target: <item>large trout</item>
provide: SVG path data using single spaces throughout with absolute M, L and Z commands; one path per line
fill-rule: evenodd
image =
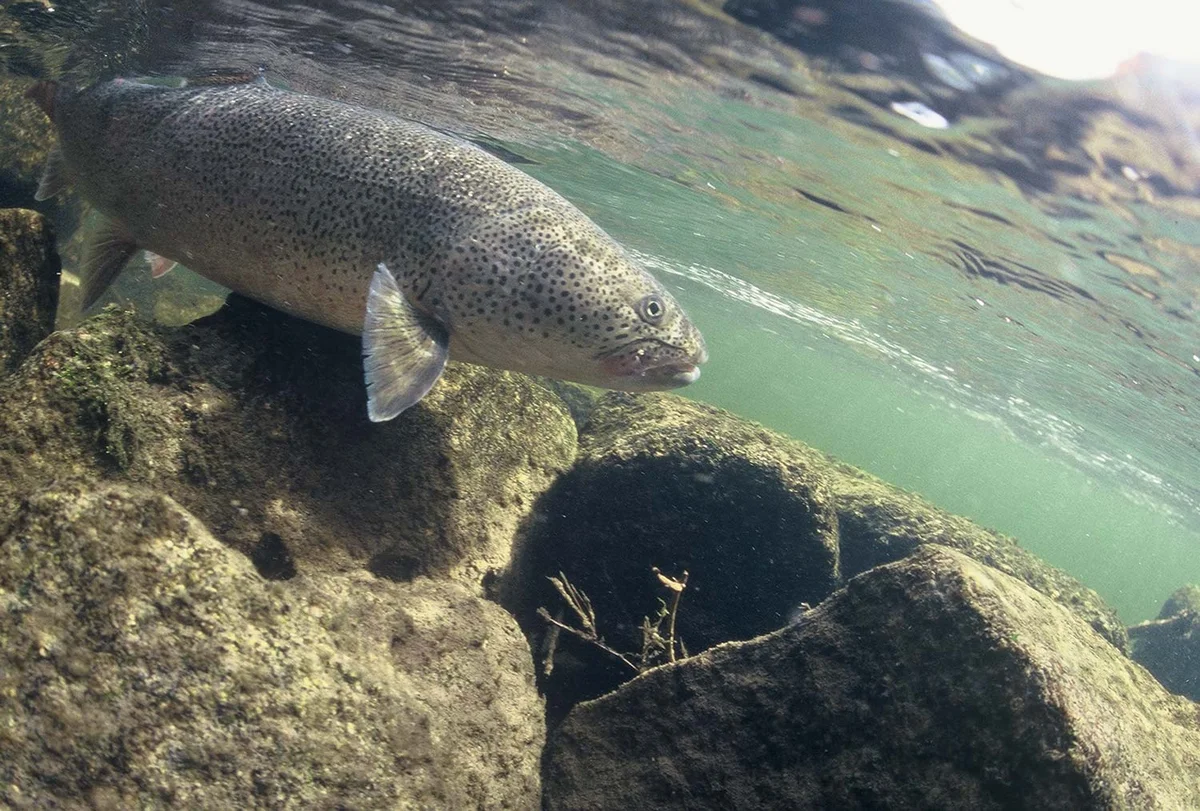
M 623 390 L 662 390 L 690 384 L 707 356 L 702 337 L 667 291 L 591 220 L 553 190 L 470 143 L 386 113 L 275 88 L 260 78 L 232 84 L 167 87 L 119 79 L 76 92 L 44 81 L 29 92 L 55 124 L 60 139 L 37 194 L 41 200 L 71 185 L 108 220 L 90 246 L 82 271 L 85 309 L 95 302 L 139 248 L 173 260 L 237 292 L 296 316 L 362 336 L 369 417 L 387 421 L 422 398 L 451 359 Z

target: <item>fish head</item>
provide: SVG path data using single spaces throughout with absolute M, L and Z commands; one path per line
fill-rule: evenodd
M 590 357 L 598 363 L 603 387 L 632 391 L 647 391 L 673 389 L 692 383 L 701 376 L 699 366 L 707 360 L 707 350 L 703 337 L 671 294 L 649 273 L 622 253 L 610 259 L 606 269 L 614 297 L 601 305 L 599 318 L 603 327 L 592 336 L 603 346 Z
M 619 390 L 648 391 L 678 388 L 695 381 L 708 354 L 701 334 L 669 292 L 622 247 L 573 207 L 538 206 L 488 220 L 454 248 L 456 266 L 443 277 L 450 281 L 441 299 L 454 310 L 447 317 L 451 335 L 451 355 L 486 365 Z

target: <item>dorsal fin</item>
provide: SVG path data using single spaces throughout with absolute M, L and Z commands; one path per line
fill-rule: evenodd
M 258 69 L 237 70 L 233 69 L 216 69 L 185 77 L 185 85 L 189 87 L 220 86 L 246 84 L 261 82 L 265 83 L 264 70 Z

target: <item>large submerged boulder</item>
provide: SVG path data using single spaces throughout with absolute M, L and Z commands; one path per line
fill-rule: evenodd
M 0 544 L 0 747 L 0 802 L 14 808 L 25 804 L 106 807 L 173 805 L 192 807 L 538 807 L 538 759 L 543 727 L 525 640 L 504 610 L 449 582 L 392 583 L 363 572 L 297 578 L 285 585 L 264 581 L 245 557 L 216 541 L 190 513 L 163 496 L 112 485 L 91 492 L 76 488 L 38 494 L 22 507 Z
M 1164 686 L 1176 693 L 1200 702 L 1200 586 L 1193 584 L 1179 588 L 1166 601 L 1156 619 L 1143 622 L 1129 628 L 1129 633 L 1134 642 L 1133 657 L 1155 675 Z
M 24 503 L 0 543 L 0 777 L 0 805 L 111 808 L 170 806 L 201 808 L 299 807 L 538 808 L 538 761 L 544 727 L 525 640 L 504 610 L 447 581 L 395 583 L 363 573 L 302 575 L 284 584 L 263 579 L 246 558 L 214 539 L 197 519 L 167 497 L 113 484 L 96 490 L 73 488 L 40 493 Z
M 53 230 L 42 215 L 25 209 L 0 209 L 0 377 L 13 371 L 35 346 L 53 330 L 58 295 L 60 266 L 54 247 L 55 239 Z
M 178 329 L 157 328 L 137 321 L 129 312 L 111 309 L 44 340 L 16 373 L 0 384 L 0 519 L 11 514 L 22 496 L 53 481 L 72 477 L 117 479 L 147 485 L 178 500 L 224 541 L 251 556 L 308 572 L 367 568 L 397 580 L 426 575 L 450 576 L 477 589 L 486 572 L 507 565 L 513 538 L 533 502 L 572 461 L 576 440 L 574 423 L 560 399 L 523 376 L 456 364 L 420 404 L 388 424 L 367 421 L 359 341 L 235 298 L 225 309 L 204 321 Z
M 1093 590 L 1019 546 L 1014 539 L 937 508 L 924 499 L 849 465 L 830 459 L 829 478 L 835 497 L 839 522 L 842 574 L 848 579 L 876 566 L 900 560 L 923 544 L 939 544 L 953 548 L 980 562 L 1018 578 L 1036 590 L 1068 608 L 1091 624 L 1094 629 L 1123 652 L 1129 652 L 1129 641 L 1124 626 L 1114 610 Z
M 546 809 L 660 809 L 859 808 L 995 809 L 1034 806 L 1041 809 L 1200 808 L 1200 712 L 1195 704 L 1167 693 L 1143 668 L 1126 658 L 1074 614 L 1015 579 L 943 547 L 929 546 L 900 562 L 871 570 L 784 630 L 747 642 L 724 644 L 683 662 L 653 670 L 605 697 L 576 706 L 548 741 L 544 780 Z
M 54 141 L 52 125 L 43 112 L 23 96 L 32 82 L 25 79 L 10 78 L 6 72 L 0 75 L 0 207 L 39 205 L 34 198 L 41 171 L 47 160 L 51 145 Z M 0 21 L 0 38 L 10 45 L 9 32 L 2 29 L 4 21 Z
M 690 574 L 678 615 L 677 632 L 689 651 L 696 652 L 726 640 L 750 638 L 782 626 L 801 603 L 816 603 L 839 585 L 836 518 L 821 456 L 805 446 L 720 410 L 674 396 L 607 393 L 595 405 L 581 434 L 578 461 L 540 500 L 508 588 L 509 602 L 534 632 L 547 628 L 532 612 L 539 606 L 554 612 L 563 603 L 546 578 L 561 573 L 590 599 L 601 633 L 613 647 L 636 652 L 642 648 L 642 619 L 655 616 L 660 592 L 653 568 L 672 578 Z M 597 650 L 565 641 L 554 682 L 547 684 L 552 707 L 602 693 L 633 674 Z
M 553 628 L 534 610 L 545 607 L 554 618 L 579 628 L 583 623 L 548 579 L 563 576 L 589 599 L 601 641 L 638 662 L 644 642 L 643 618 L 654 619 L 662 599 L 671 602 L 673 595 L 658 586 L 653 567 L 674 578 L 690 573 L 677 615 L 677 633 L 692 654 L 723 641 L 748 639 L 782 627 L 809 606 L 820 603 L 849 577 L 908 556 L 923 544 L 939 543 L 1017 578 L 1078 614 L 1123 652 L 1129 648 L 1123 623 L 1095 592 L 1020 547 L 1013 539 L 937 508 L 922 499 L 800 443 L 724 411 L 674 396 L 608 393 L 585 411 L 577 462 L 538 503 L 504 590 L 506 600 L 536 642 L 552 724 L 573 704 L 605 693 L 637 673 L 596 644 L 582 642 Z

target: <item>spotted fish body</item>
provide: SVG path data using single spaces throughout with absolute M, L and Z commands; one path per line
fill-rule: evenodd
M 693 382 L 707 354 L 701 336 L 666 290 L 584 214 L 551 189 L 474 145 L 386 113 L 274 88 L 261 80 L 232 85 L 171 88 L 117 79 L 78 92 L 42 86 L 31 92 L 57 125 L 61 155 L 48 169 L 40 195 L 51 195 L 69 182 L 111 222 L 84 270 L 85 296 L 90 306 L 138 248 L 172 259 L 231 289 L 288 313 L 363 337 L 371 417 L 387 420 L 421 398 L 437 379 L 447 358 L 625 390 L 667 389 Z

